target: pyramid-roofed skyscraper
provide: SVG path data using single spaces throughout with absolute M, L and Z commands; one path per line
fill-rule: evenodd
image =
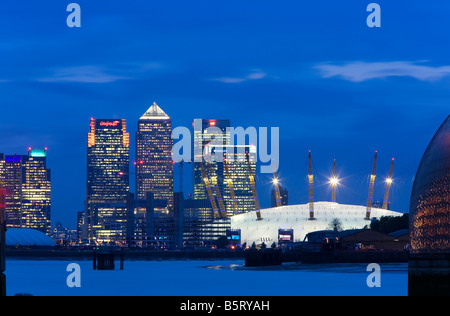
M 170 117 L 163 111 L 159 105 L 154 102 L 139 120 L 136 136 L 136 153 L 135 157 L 136 175 L 136 192 L 138 201 L 147 199 L 147 193 L 153 193 L 155 201 L 155 211 L 160 211 L 168 213 L 172 211 L 173 207 L 173 166 L 172 153 L 173 141 L 171 137 L 172 133 L 172 125 Z

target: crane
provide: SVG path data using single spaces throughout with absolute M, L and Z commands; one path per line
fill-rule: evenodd
M 202 175 L 205 185 L 211 205 L 212 205 L 213 213 L 215 219 L 220 218 L 220 215 L 219 210 L 216 203 L 214 195 L 211 188 L 211 184 L 210 183 L 204 167 L 203 162 L 200 162 L 201 165 Z
M 222 195 L 218 186 L 217 176 L 216 176 L 211 163 L 207 163 L 209 174 L 210 172 L 211 181 L 214 187 L 215 192 L 217 201 L 219 205 L 220 215 L 221 218 L 227 218 L 226 209 L 223 199 Z
M 313 182 L 314 184 L 313 178 L 314 180 L 312 169 L 312 161 L 311 150 L 309 150 L 309 171 L 308 175 L 309 191 L 309 206 L 310 216 L 309 220 L 315 220 L 314 213 L 314 206 L 313 187 Z
M 273 183 L 275 187 L 275 192 L 277 208 L 278 207 L 282 206 L 281 196 L 280 193 L 279 182 L 277 174 L 275 167 L 275 163 L 273 161 L 273 166 L 274 170 L 273 175 Z
M 235 193 L 232 179 L 229 172 L 229 167 L 228 162 L 227 162 L 225 157 L 224 156 L 223 161 L 227 179 L 226 181 L 229 189 L 233 207 L 234 215 L 238 214 L 239 212 L 238 204 L 237 203 L 237 199 Z
M 383 204 L 382 209 L 388 210 L 388 203 L 390 191 L 390 188 L 392 184 L 393 169 L 394 163 L 394 158 L 392 158 L 390 170 L 388 178 L 386 180 L 386 189 Z
M 366 220 L 370 220 L 370 215 L 372 207 L 373 198 L 374 194 L 374 187 L 376 175 L 377 159 L 377 151 L 375 151 L 374 163 L 373 164 L 372 173 L 370 177 L 369 194 L 367 204 L 366 216 L 365 218 Z
M 253 173 L 250 161 L 249 153 L 247 151 L 246 155 L 247 163 L 248 164 L 249 178 L 251 186 L 255 208 L 256 213 L 257 217 L 257 220 L 262 220 L 260 209 L 259 200 L 257 194 L 255 178 L 253 174 Z

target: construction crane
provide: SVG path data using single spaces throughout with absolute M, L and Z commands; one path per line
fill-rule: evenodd
M 273 161 L 273 170 L 274 168 L 273 177 L 273 183 L 275 187 L 276 204 L 278 208 L 279 207 L 282 206 L 281 196 L 280 193 L 279 182 L 277 174 L 275 167 L 275 163 Z
M 375 151 L 374 163 L 373 164 L 372 173 L 370 177 L 369 192 L 367 204 L 366 216 L 365 218 L 366 220 L 370 220 L 370 215 L 372 207 L 373 200 L 374 194 L 374 187 L 376 175 L 377 159 L 377 151 Z
M 250 161 L 249 153 L 247 151 L 246 155 L 247 163 L 248 164 L 249 178 L 253 196 L 253 199 L 255 207 L 255 211 L 257 215 L 257 220 L 262 220 L 260 209 L 259 200 L 257 194 L 255 178 L 253 174 L 253 173 Z
M 228 162 L 227 162 L 225 157 L 224 156 L 223 161 L 227 179 L 226 181 L 229 189 L 233 207 L 234 215 L 238 214 L 239 212 L 238 204 L 237 203 L 237 199 L 235 193 L 232 179 L 230 175 Z
M 208 168 L 210 175 L 212 184 L 213 184 L 216 196 L 217 201 L 219 205 L 220 215 L 221 218 L 227 218 L 226 209 L 223 199 L 222 195 L 218 186 L 217 176 L 216 176 L 211 163 L 207 163 Z
M 390 190 L 393 180 L 392 181 L 394 162 L 394 158 L 392 158 L 390 170 L 388 178 L 386 180 L 386 189 L 383 204 L 382 209 L 387 210 L 388 208 L 388 202 L 389 198 Z
M 339 182 L 336 173 L 336 161 L 334 158 L 333 165 L 333 170 L 332 177 L 330 181 L 332 188 L 332 202 L 336 203 L 336 196 L 337 186 Z
M 220 215 L 219 210 L 216 203 L 214 194 L 213 194 L 209 180 L 204 167 L 203 162 L 200 162 L 201 165 L 202 175 L 205 185 L 211 205 L 212 205 L 213 213 L 215 219 L 220 218 Z
M 309 206 L 310 216 L 309 220 L 315 220 L 314 213 L 314 204 L 313 189 L 313 185 L 314 181 L 313 181 L 312 162 L 311 150 L 309 150 L 309 171 L 308 175 L 309 191 Z

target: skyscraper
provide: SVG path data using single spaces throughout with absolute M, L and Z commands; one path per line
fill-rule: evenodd
M 7 221 L 7 226 L 17 228 L 30 228 L 38 230 L 48 235 L 51 233 L 51 174 L 46 165 L 46 149 L 29 149 L 28 155 L 0 155 L 0 181 L 6 191 L 5 206 Z
M 154 103 L 139 120 L 136 135 L 136 153 L 135 157 L 136 175 L 136 191 L 138 200 L 146 200 L 148 191 L 153 193 L 155 201 L 155 211 L 169 213 L 173 210 L 174 202 L 174 193 L 173 185 L 174 169 L 172 157 L 172 153 L 173 141 L 171 137 L 172 133 L 172 125 L 170 117 L 155 103 Z
M 194 120 L 194 150 L 192 151 L 194 154 L 194 199 L 208 199 L 208 197 L 202 173 L 202 169 L 200 159 L 206 158 L 204 156 L 209 155 L 220 154 L 224 155 L 226 146 L 229 142 L 229 136 L 230 120 L 217 120 L 213 119 L 205 120 Z M 221 157 L 219 162 L 213 161 L 210 165 L 211 169 L 207 167 L 207 173 L 211 170 L 217 178 L 217 181 L 222 197 L 224 193 L 225 170 L 222 161 Z M 208 146 L 212 140 L 218 146 Z M 219 138 L 215 136 L 220 135 Z M 220 146 L 223 148 L 216 148 Z
M 228 216 L 254 211 L 255 211 L 254 199 L 249 176 L 250 175 L 246 154 L 248 153 L 251 167 L 253 175 L 255 175 L 256 169 L 256 161 L 257 149 L 255 145 L 235 145 L 227 147 L 225 156 L 227 165 L 225 169 L 224 186 L 224 199 L 226 206 Z M 236 206 L 233 205 L 233 194 L 231 186 L 233 189 L 236 202 Z
M 47 154 L 45 149 L 32 149 L 30 148 L 28 157 L 26 159 L 23 163 L 22 203 L 21 207 L 22 225 L 23 228 L 32 228 L 43 232 L 50 236 L 51 230 L 51 172 L 46 166 L 46 160 Z
M 91 119 L 88 137 L 87 160 L 87 175 L 86 224 L 89 238 L 102 243 L 125 243 L 127 236 L 127 225 L 129 214 L 129 135 L 126 128 L 126 121 L 122 119 Z

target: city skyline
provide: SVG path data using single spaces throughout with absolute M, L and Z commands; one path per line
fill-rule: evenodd
M 74 228 L 77 212 L 82 211 L 85 192 L 85 139 L 86 127 L 91 117 L 125 118 L 129 123 L 129 133 L 134 136 L 139 116 L 155 101 L 173 116 L 172 125 L 190 127 L 193 118 L 229 119 L 234 126 L 280 126 L 280 183 L 290 192 L 290 204 L 307 203 L 307 150 L 313 150 L 317 184 L 315 200 L 327 200 L 331 194 L 327 183 L 333 159 L 337 161 L 342 180 L 337 195 L 338 202 L 365 205 L 367 198 L 366 182 L 370 172 L 374 150 L 379 150 L 379 165 L 374 199 L 382 200 L 384 191 L 383 177 L 387 177 L 391 157 L 396 158 L 391 196 L 391 209 L 407 212 L 413 180 L 423 151 L 444 117 L 448 116 L 449 78 L 447 54 L 450 50 L 450 44 L 440 38 L 445 36 L 445 12 L 450 5 L 444 3 L 438 13 L 430 4 L 421 4 L 420 8 L 402 3 L 380 3 L 383 9 L 383 27 L 370 30 L 365 23 L 367 3 L 349 5 L 343 11 L 341 4 L 290 3 L 277 7 L 265 0 L 257 4 L 232 2 L 222 5 L 215 3 L 176 3 L 178 10 L 165 3 L 131 3 L 125 7 L 120 1 L 110 1 L 106 7 L 94 2 L 81 1 L 83 23 L 81 29 L 69 29 L 65 24 L 67 13 L 64 6 L 27 1 L 25 7 L 10 2 L 0 13 L 0 26 L 9 32 L 2 37 L 0 91 L 3 95 L 0 152 L 7 154 L 24 154 L 27 148 L 48 148 L 48 164 L 52 171 L 52 218 Z M 261 176 L 258 188 L 267 194 L 260 197 L 263 208 L 270 205 L 271 177 Z M 415 17 L 424 23 L 406 23 L 404 16 Z M 175 166 L 175 188 L 179 188 Z M 190 177 L 185 167 L 187 184 Z M 423 12 L 432 13 L 428 19 Z

